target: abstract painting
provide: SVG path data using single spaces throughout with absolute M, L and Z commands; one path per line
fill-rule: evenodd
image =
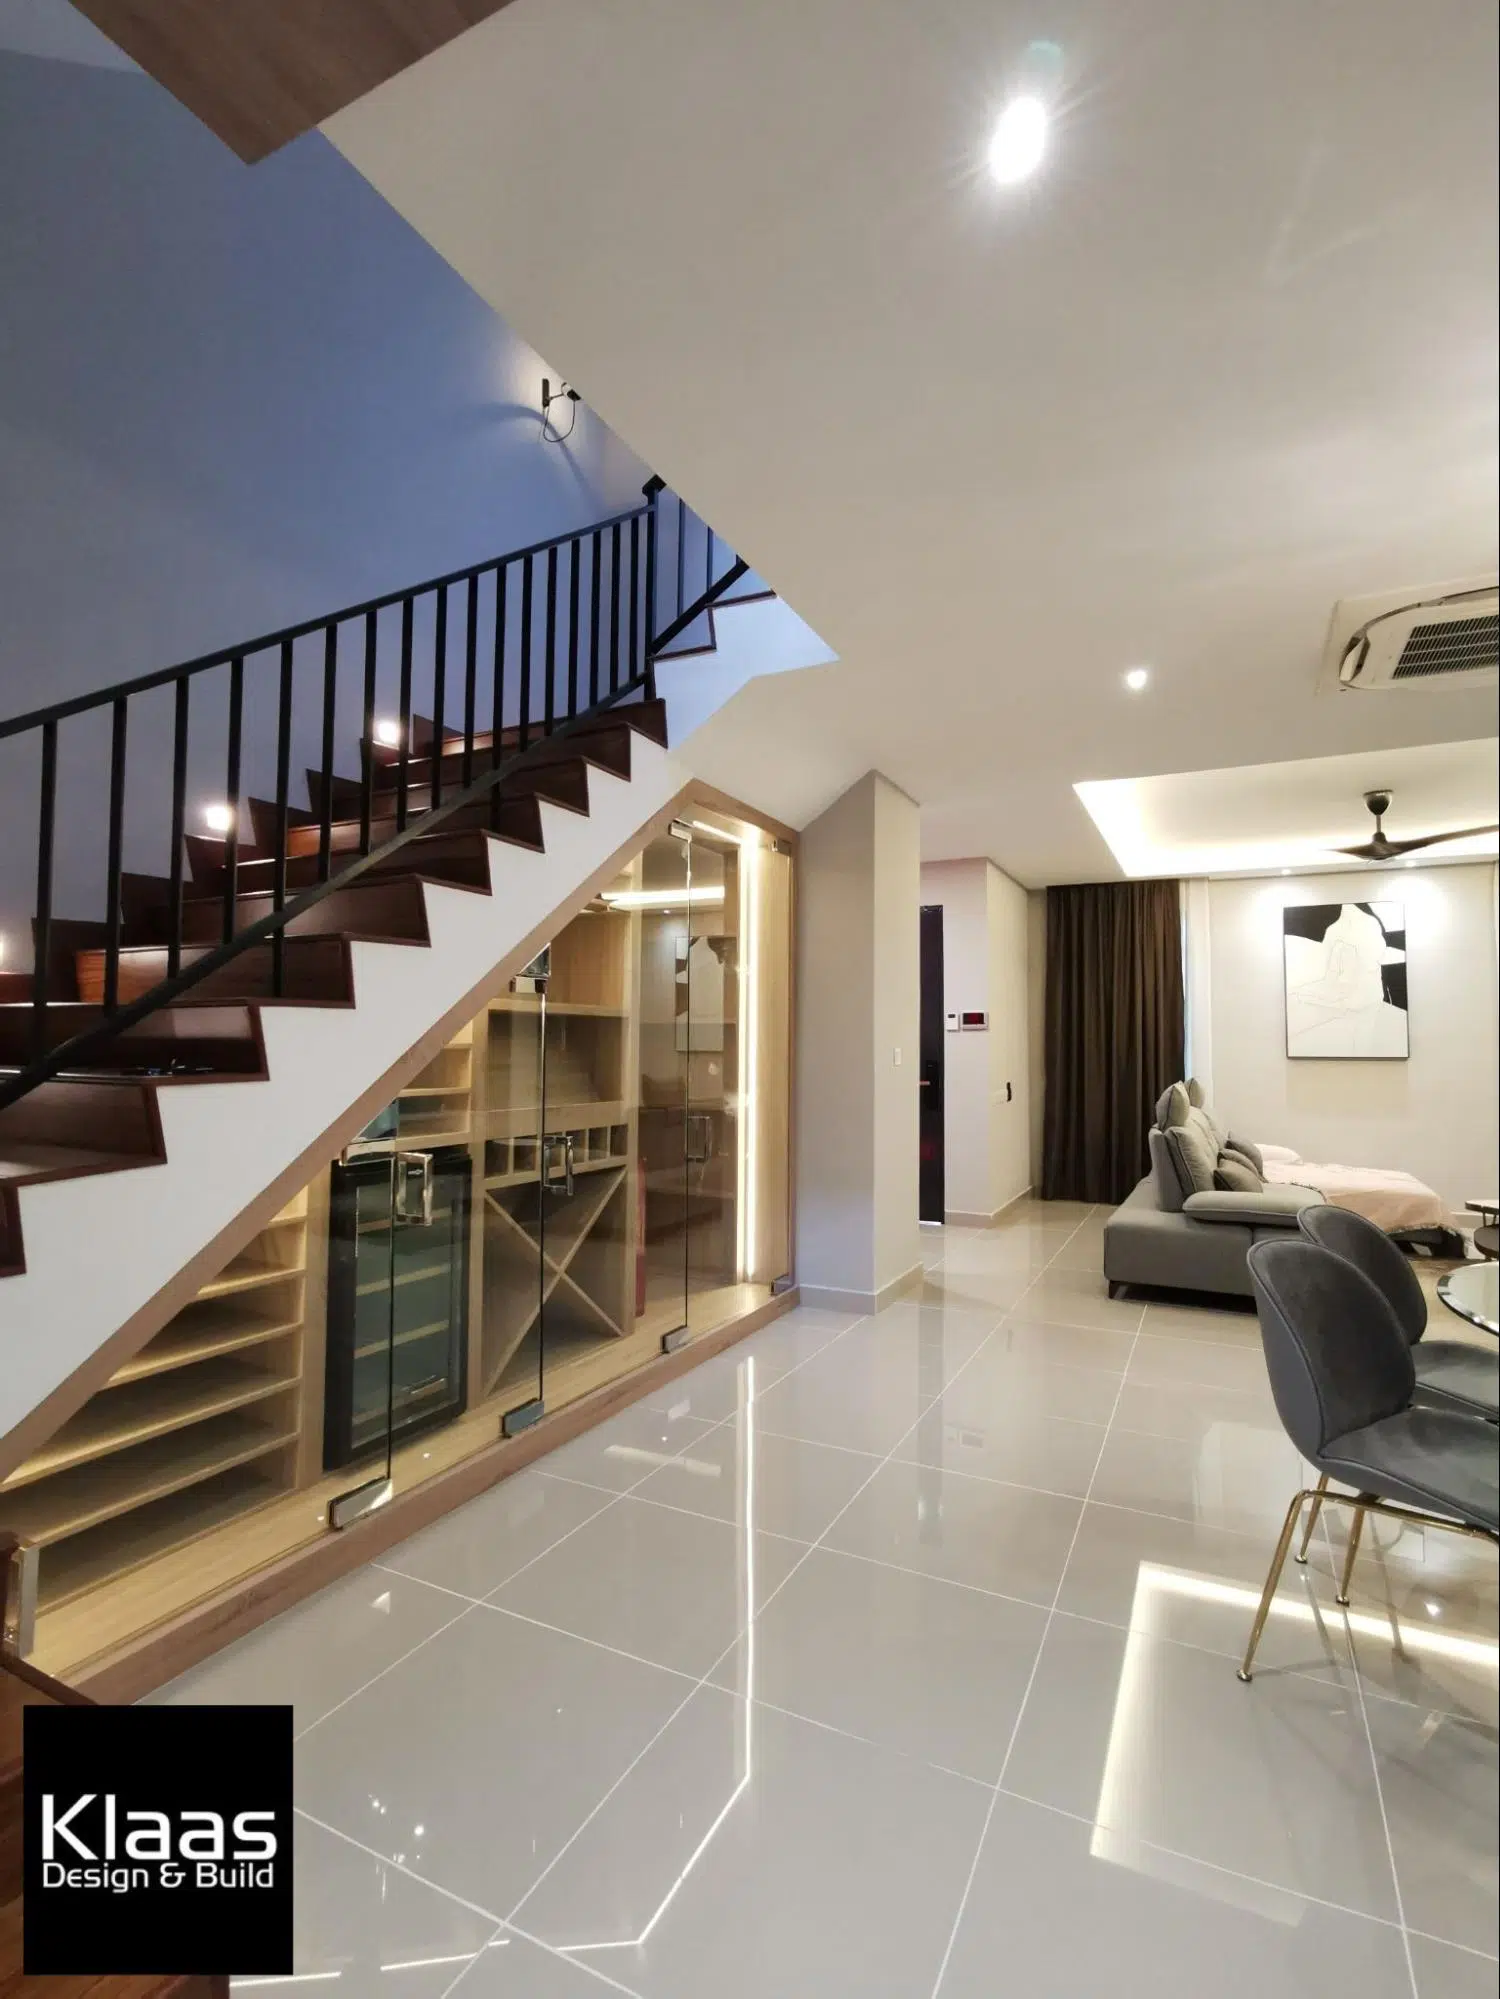
M 1406 1059 L 1409 1054 L 1406 937 L 1403 905 L 1391 901 L 1285 906 L 1283 916 L 1287 1056 L 1291 1058 L 1342 1059 Z

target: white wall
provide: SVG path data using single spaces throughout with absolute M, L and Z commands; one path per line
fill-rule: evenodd
M 991 1153 L 990 1207 L 993 1213 L 1030 1188 L 1029 925 L 1027 892 L 992 864 L 988 869 L 991 1084 L 990 1115 Z
M 797 1275 L 805 1295 L 840 1292 L 862 1301 L 908 1276 L 921 1257 L 917 1218 L 918 942 L 919 847 L 917 807 L 878 773 L 870 772 L 803 830 L 799 849 L 797 1007 Z
M 925 864 L 921 871 L 921 902 L 943 907 L 945 1011 L 984 1010 L 991 1016 L 988 1032 L 945 1035 L 945 1206 L 949 1214 L 993 1215 L 1031 1185 L 1030 1149 L 1029 952 L 1027 893 L 990 861 L 978 858 Z
M 1411 1172 L 1438 1190 L 1453 1210 L 1468 1196 L 1494 1195 L 1497 1181 L 1497 996 L 1493 867 L 1485 864 L 1307 876 L 1221 880 L 1210 883 L 1209 905 L 1214 1103 L 1219 1116 L 1248 1137 L 1293 1145 L 1309 1161 L 1394 1167 Z M 1285 1048 L 1281 910 L 1285 904 L 1344 901 L 1372 897 L 1402 901 L 1406 909 L 1411 1057 L 1405 1061 L 1287 1060 Z

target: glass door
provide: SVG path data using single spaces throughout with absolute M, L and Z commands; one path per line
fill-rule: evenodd
M 637 1098 L 637 1247 L 635 1278 L 637 1323 L 655 1344 L 676 1345 L 686 1336 L 690 1221 L 688 1094 L 690 943 L 693 847 L 691 829 L 680 824 L 655 840 L 639 856 L 621 893 L 632 897 L 637 913 L 632 950 L 638 989 L 635 1067 Z
M 500 1409 L 502 1432 L 513 1435 L 543 1413 L 543 1311 L 548 1289 L 547 1239 L 550 1201 L 546 1182 L 567 1167 L 551 1142 L 546 1111 L 547 988 L 553 947 L 547 946 L 512 983 L 510 993 L 492 1002 L 488 1011 L 484 1081 L 483 1274 L 475 1400 L 494 1400 Z
M 705 822 L 695 826 L 690 847 L 690 887 L 685 948 L 685 1021 L 681 1037 L 686 1050 L 685 1162 L 687 1233 L 686 1286 L 689 1331 L 696 1335 L 733 1317 L 737 1267 L 736 1227 L 740 1206 L 741 1021 L 742 909 L 740 851 L 736 836 L 716 833 Z

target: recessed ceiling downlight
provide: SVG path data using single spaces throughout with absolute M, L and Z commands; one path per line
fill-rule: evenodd
M 1150 677 L 1149 670 L 1144 667 L 1136 667 L 1127 671 L 1123 677 L 1125 686 L 1132 692 L 1140 692 L 1148 685 Z
M 1045 155 L 1049 121 L 1048 109 L 1038 97 L 1025 95 L 1013 98 L 1000 113 L 989 145 L 988 162 L 992 177 L 1002 185 L 1011 185 L 1029 178 L 1037 169 Z

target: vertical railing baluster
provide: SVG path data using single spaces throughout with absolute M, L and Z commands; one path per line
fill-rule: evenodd
M 493 652 L 491 770 L 497 769 L 503 760 L 505 665 L 508 612 L 507 566 L 503 561 L 496 570 L 495 615 Z M 498 830 L 501 817 L 501 793 L 498 785 L 493 785 L 490 794 L 490 825 Z
M 579 654 L 580 564 L 583 538 L 575 536 L 569 545 L 568 634 L 568 718 L 572 719 L 579 713 Z
M 32 981 L 32 1060 L 41 1060 L 48 1051 L 47 1007 L 49 998 L 58 732 L 58 722 L 54 718 L 42 724 L 37 861 L 37 884 L 33 930 L 34 950 Z
M 448 591 L 446 584 L 436 591 L 433 691 L 433 740 L 429 789 L 429 809 L 436 809 L 441 803 L 443 784 L 443 759 L 445 711 Z
M 611 529 L 610 643 L 609 690 L 613 694 L 618 688 L 620 654 L 621 558 L 622 537 L 620 525 L 617 521 Z
M 596 529 L 592 535 L 592 555 L 590 593 L 589 707 L 597 706 L 600 696 L 601 582 L 603 554 L 602 530 Z
M 280 652 L 272 903 L 278 916 L 285 906 L 287 884 L 290 753 L 293 695 L 294 643 L 291 639 L 282 641 Z M 278 925 L 271 935 L 272 997 L 278 999 L 285 996 L 285 925 Z
M 319 833 L 317 879 L 321 882 L 330 879 L 331 867 L 334 772 L 337 696 L 338 626 L 331 622 L 325 629 L 323 683 L 323 699 Z
M 476 716 L 477 630 L 479 577 L 476 572 L 468 577 L 466 592 L 464 711 L 464 742 L 462 760 L 462 785 L 466 790 L 473 782 L 474 745 Z
M 645 578 L 643 626 L 644 669 L 646 685 L 646 699 L 654 699 L 656 694 L 654 662 L 652 649 L 655 608 L 657 550 L 657 496 L 660 485 L 654 480 L 647 488 L 648 500 L 645 547 Z
M 639 648 L 640 628 L 640 516 L 632 516 L 629 525 L 629 630 L 628 654 L 629 682 L 633 685 L 639 676 L 640 668 Z
M 399 732 L 395 817 L 396 831 L 403 831 L 406 826 L 411 740 L 412 666 L 414 607 L 414 597 L 409 594 L 402 600 L 399 681 Z
M 175 685 L 168 912 L 167 969 L 169 978 L 176 977 L 181 968 L 185 826 L 185 804 L 189 731 L 190 677 L 184 674 Z
M 226 773 L 226 809 L 228 817 L 224 846 L 224 873 L 222 889 L 222 941 L 227 944 L 232 941 L 235 932 L 240 809 L 244 655 L 237 655 L 230 662 L 229 706 L 227 730 Z
M 118 1004 L 119 966 L 122 920 L 121 891 L 124 797 L 126 770 L 128 698 L 117 696 L 111 705 L 111 739 L 107 850 L 106 908 L 106 937 L 103 1000 L 104 1013 L 114 1013 Z
M 545 655 L 544 732 L 551 735 L 555 721 L 555 691 L 558 577 L 558 547 L 555 542 L 547 552 L 545 614 Z
M 523 559 L 522 572 L 520 677 L 519 686 L 518 746 L 523 752 L 529 743 L 529 727 L 533 594 L 533 557 L 529 554 Z
M 360 856 L 370 853 L 375 763 L 374 729 L 378 652 L 378 613 L 372 610 L 366 613 L 365 622 L 363 705 L 361 743 Z

